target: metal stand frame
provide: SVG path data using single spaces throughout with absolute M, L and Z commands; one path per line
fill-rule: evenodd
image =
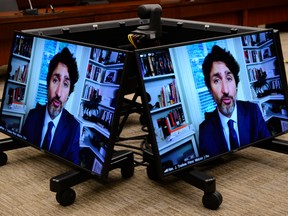
M 50 189 L 52 192 L 56 192 L 56 199 L 59 204 L 63 206 L 67 206 L 73 204 L 76 198 L 76 193 L 71 187 L 96 177 L 89 172 L 84 170 L 79 169 L 77 170 L 71 170 L 62 174 L 55 176 L 50 179 Z M 121 173 L 123 178 L 129 178 L 133 176 L 134 172 L 134 159 L 132 151 L 121 150 L 123 151 L 115 151 L 111 161 L 111 166 L 110 170 L 114 169 L 119 168 L 121 169 Z
M 209 209 L 214 210 L 218 209 L 221 204 L 223 200 L 221 193 L 219 193 L 216 189 L 216 182 L 215 178 L 201 171 L 194 169 L 187 171 L 177 172 L 174 176 L 203 191 L 204 193 L 203 197 L 202 198 L 202 202 L 205 207 Z M 147 174 L 150 179 L 155 180 L 161 180 L 158 176 L 157 172 L 153 155 L 154 154 L 149 151 L 144 151 L 144 156 L 143 154 L 144 161 L 148 162 L 147 170 Z

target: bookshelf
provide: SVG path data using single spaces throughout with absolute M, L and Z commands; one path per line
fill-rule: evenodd
M 33 40 L 30 38 L 26 38 L 23 36 L 18 36 L 16 40 L 15 46 L 13 48 L 12 55 L 11 68 L 9 69 L 8 86 L 4 103 L 3 107 L 4 113 L 4 118 L 9 116 L 14 119 L 10 126 L 9 124 L 9 129 L 18 133 L 23 123 L 23 120 L 26 108 L 26 89 L 29 79 L 30 63 L 30 59 L 32 51 Z
M 178 147 L 186 145 L 191 145 L 196 146 L 195 132 L 193 127 L 187 122 L 187 118 L 183 110 L 183 106 L 185 106 L 181 101 L 180 92 L 180 88 L 178 88 L 177 80 L 177 76 L 175 75 L 170 55 L 167 50 L 158 51 L 142 54 L 140 56 L 142 76 L 144 81 L 149 103 L 150 111 L 155 131 L 155 135 L 158 145 L 160 156 L 165 160 L 171 150 L 174 150 Z M 185 161 L 185 158 L 181 159 Z
M 280 103 L 283 103 L 284 97 L 282 90 L 282 86 L 280 78 L 280 72 L 277 66 L 276 58 L 275 53 L 275 49 L 274 45 L 272 41 L 272 36 L 266 33 L 258 33 L 256 34 L 242 37 L 243 51 L 247 70 L 247 74 L 249 82 L 251 95 L 250 94 L 250 99 L 258 103 L 264 118 L 265 122 L 274 117 L 287 119 L 287 114 L 281 111 L 284 105 Z
M 105 157 L 108 140 L 110 136 L 110 130 L 115 110 L 117 93 L 120 86 L 120 81 L 124 65 L 124 61 L 125 57 L 123 53 L 119 52 L 106 50 L 98 48 L 92 48 L 90 52 L 85 76 L 82 87 L 81 98 L 78 114 L 78 119 L 81 124 L 81 135 L 80 146 L 84 148 L 89 148 L 96 156 L 93 166 L 95 170 L 100 170 Z M 99 143 L 96 147 L 93 143 Z

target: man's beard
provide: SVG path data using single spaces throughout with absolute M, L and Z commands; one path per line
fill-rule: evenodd
M 221 113 L 226 116 L 229 117 L 231 116 L 234 110 L 235 106 L 235 101 L 233 97 L 231 96 L 222 96 L 221 100 L 220 98 L 220 103 L 218 104 L 218 108 Z M 227 98 L 227 97 L 231 98 L 231 103 L 229 104 L 228 105 L 223 102 L 223 98 Z
M 56 118 L 59 115 L 63 108 L 63 104 L 61 100 L 60 100 L 55 97 L 51 99 L 48 103 L 48 111 L 51 118 L 52 119 Z M 59 106 L 57 107 L 56 108 L 53 104 L 53 100 L 54 102 L 56 99 L 59 103 Z

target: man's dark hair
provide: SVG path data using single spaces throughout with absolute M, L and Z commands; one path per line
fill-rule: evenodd
M 212 51 L 206 56 L 202 65 L 202 68 L 204 76 L 204 80 L 206 85 L 209 90 L 211 89 L 210 80 L 210 74 L 213 62 L 218 61 L 224 62 L 229 69 L 232 73 L 235 79 L 236 85 L 237 86 L 238 86 L 239 80 L 239 72 L 240 68 L 239 65 L 235 59 L 229 51 L 225 51 L 225 49 L 223 49 L 216 45 L 215 44 L 212 48 Z
M 67 66 L 70 79 L 70 86 L 69 95 L 74 91 L 74 87 L 79 78 L 79 74 L 76 60 L 71 53 L 67 47 L 64 47 L 61 52 L 57 53 L 51 60 L 49 64 L 47 78 L 46 77 L 47 83 L 48 87 L 49 86 L 51 77 L 53 72 L 57 66 L 60 62 L 66 65 Z

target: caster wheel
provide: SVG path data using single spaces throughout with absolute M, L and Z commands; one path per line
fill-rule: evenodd
M 154 167 L 152 166 L 154 165 L 149 164 L 146 169 L 146 172 L 149 179 L 156 181 L 158 180 L 158 176 L 156 171 Z
M 8 160 L 8 157 L 6 153 L 2 152 L 0 152 L 0 166 L 2 166 L 6 164 Z
M 76 194 L 74 190 L 70 188 L 64 190 L 60 192 L 57 192 L 56 195 L 56 199 L 59 204 L 63 206 L 67 206 L 73 204 L 75 200 L 76 196 Z
M 121 168 L 121 174 L 123 178 L 129 178 L 133 176 L 134 174 L 134 163 L 130 163 L 126 166 Z
M 218 209 L 221 204 L 223 200 L 222 195 L 217 191 L 213 192 L 215 193 L 205 193 L 202 198 L 202 202 L 205 207 L 209 209 L 214 210 Z

